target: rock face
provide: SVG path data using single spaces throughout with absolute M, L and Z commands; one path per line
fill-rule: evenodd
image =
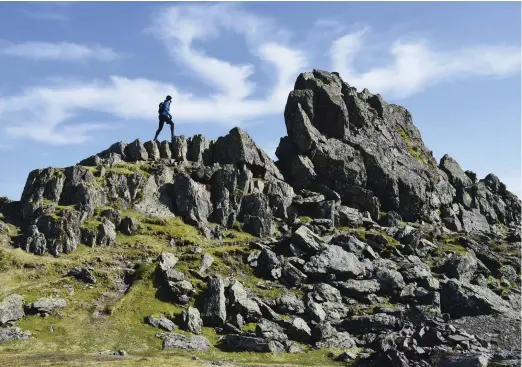
M 394 211 L 407 221 L 423 220 L 430 222 L 440 222 L 443 218 L 455 228 L 460 228 L 466 223 L 466 230 L 489 230 L 480 218 L 484 216 L 489 224 L 501 223 L 510 224 L 520 220 L 520 200 L 507 191 L 494 175 L 489 175 L 478 183 L 473 183 L 456 162 L 447 155 L 442 158 L 439 168 L 430 152 L 423 144 L 420 133 L 413 123 L 410 113 L 402 107 L 386 103 L 379 95 L 372 94 L 366 89 L 360 92 L 344 82 L 336 73 L 314 70 L 299 75 L 293 91 L 289 95 L 284 115 L 288 136 L 282 138 L 276 153 L 279 165 L 286 180 L 295 187 L 315 190 L 319 184 L 325 184 L 340 194 L 343 204 L 371 213 L 373 219 L 378 219 L 379 211 Z M 451 215 L 452 204 L 457 204 L 458 210 Z M 439 211 L 446 213 L 442 219 Z
M 16 294 L 12 294 L 4 298 L 2 302 L 0 302 L 0 326 L 6 325 L 7 323 L 15 321 L 20 319 L 25 316 L 23 305 L 23 297 Z

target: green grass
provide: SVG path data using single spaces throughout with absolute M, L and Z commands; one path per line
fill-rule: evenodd
M 397 131 L 401 136 L 407 145 L 409 154 L 413 157 L 417 159 L 421 164 L 426 165 L 432 168 L 435 168 L 435 164 L 426 155 L 421 152 L 417 151 L 417 148 L 412 145 L 411 137 L 401 128 L 397 128 Z
M 301 222 L 306 223 L 310 223 L 312 222 L 312 218 L 307 216 L 302 216 L 298 218 Z

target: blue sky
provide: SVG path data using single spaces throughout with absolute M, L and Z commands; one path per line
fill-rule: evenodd
M 521 4 L 516 2 L 316 2 L 194 3 L 128 2 L 36 3 L 0 2 L 0 194 L 19 200 L 28 173 L 35 168 L 72 165 L 118 141 L 151 140 L 157 127 L 157 106 L 167 93 L 173 96 L 171 111 L 176 123 L 176 133 L 188 136 L 200 133 L 211 139 L 225 134 L 234 126 L 242 126 L 271 156 L 285 131 L 283 112 L 287 97 L 299 73 L 316 68 L 339 72 L 345 81 L 361 90 L 365 88 L 382 95 L 388 102 L 403 105 L 409 110 L 427 145 L 439 160 L 446 152 L 457 159 L 463 168 L 473 170 L 482 178 L 492 171 L 520 197 L 521 78 L 520 74 Z M 159 139 L 167 139 L 170 135 L 165 128 Z

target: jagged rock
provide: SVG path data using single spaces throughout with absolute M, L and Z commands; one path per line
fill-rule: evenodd
M 393 293 L 401 290 L 406 285 L 402 276 L 399 272 L 393 269 L 389 268 L 385 266 L 378 266 L 375 270 L 375 276 L 380 283 L 382 290 L 389 293 Z
M 310 254 L 315 254 L 325 249 L 326 245 L 322 239 L 305 226 L 301 226 L 292 234 L 292 243 L 297 246 L 302 250 Z
M 249 298 L 246 291 L 243 286 L 238 280 L 234 280 L 230 287 L 228 288 L 227 292 L 229 303 L 232 309 L 243 316 L 246 322 L 257 322 L 262 318 L 262 314 L 260 309 L 257 303 L 253 300 Z
M 315 347 L 321 349 L 353 348 L 356 344 L 348 332 L 339 332 L 327 322 L 319 323 L 313 330 L 312 336 L 315 341 Z
M 359 227 L 363 225 L 363 217 L 359 210 L 345 206 L 341 206 L 337 209 L 337 213 L 336 226 L 345 226 L 355 228 Z
M 512 311 L 508 303 L 489 289 L 451 279 L 446 281 L 441 282 L 441 291 L 440 295 L 441 301 L 441 309 L 443 313 L 448 313 L 453 317 L 472 316 L 494 314 L 508 314 Z
M 130 162 L 144 161 L 148 160 L 148 154 L 146 149 L 142 143 L 139 139 L 136 139 L 135 141 L 125 146 L 125 152 L 126 160 Z
M 333 245 L 329 245 L 325 250 L 314 256 L 305 264 L 304 269 L 305 273 L 312 276 L 332 274 L 344 276 L 356 277 L 364 273 L 364 268 L 361 263 L 354 254 L 344 251 L 341 247 Z
M 168 331 L 172 331 L 176 330 L 176 326 L 174 322 L 163 316 L 157 317 L 157 318 L 151 315 L 146 318 L 146 322 L 150 325 L 156 328 L 160 328 L 165 330 Z
M 259 237 L 263 237 L 271 235 L 273 230 L 272 215 L 267 197 L 263 194 L 259 193 L 254 193 L 243 197 L 239 219 L 244 222 L 244 230 L 249 233 Z
M 453 186 L 458 188 L 462 187 L 466 187 L 472 185 L 472 181 L 465 173 L 457 162 L 447 154 L 442 157 L 439 167 L 447 174 L 449 181 Z
M 343 282 L 335 282 L 334 284 L 342 293 L 348 297 L 356 299 L 361 300 L 365 299 L 368 294 L 376 293 L 380 291 L 381 285 L 377 280 L 358 280 L 350 279 Z
M 200 223 L 206 223 L 208 217 L 212 211 L 212 204 L 210 194 L 206 189 L 204 185 L 195 182 L 188 176 L 181 173 L 176 176 L 173 191 L 175 203 L 177 210 L 184 220 L 191 224 L 196 225 Z
M 168 287 L 176 302 L 180 304 L 185 304 L 189 302 L 192 297 L 195 293 L 192 283 L 186 280 L 182 280 L 180 281 L 167 281 Z
M 210 267 L 214 261 L 214 259 L 210 254 L 206 253 L 205 253 L 202 258 L 199 270 L 199 273 L 202 274 L 206 272 Z
M 97 231 L 96 241 L 97 245 L 102 246 L 110 246 L 114 244 L 116 240 L 116 232 L 114 224 L 108 220 L 104 220 L 98 227 L 98 233 Z
M 321 303 L 326 302 L 338 303 L 342 301 L 342 297 L 340 291 L 332 286 L 328 284 L 324 283 L 314 284 L 312 291 L 307 295 L 316 301 Z
M 263 249 L 259 255 L 257 262 L 257 270 L 259 274 L 266 278 L 273 279 L 278 279 L 281 275 L 282 268 L 282 264 L 276 254 L 272 251 L 267 249 Z
M 124 217 L 121 221 L 119 227 L 120 232 L 126 235 L 133 235 L 138 229 L 138 223 L 137 219 L 130 217 Z
M 14 340 L 21 340 L 28 339 L 31 337 L 31 333 L 28 331 L 22 331 L 20 328 L 16 327 L 11 327 L 9 328 L 0 328 L 0 343 L 3 343 Z
M 229 131 L 229 133 L 225 136 L 218 138 L 213 147 L 212 155 L 214 163 L 227 164 L 231 164 L 238 165 L 243 163 L 249 166 L 253 170 L 262 171 L 264 175 L 272 176 L 277 179 L 284 180 L 279 170 L 267 154 L 260 149 L 244 131 L 236 127 Z
M 59 298 L 41 298 L 36 301 L 26 306 L 26 312 L 30 314 L 51 314 L 59 309 L 66 307 L 67 303 L 65 299 Z
M 397 227 L 401 224 L 402 220 L 401 215 L 394 211 L 390 211 L 384 215 L 380 218 L 379 222 L 382 226 L 389 227 Z
M 469 282 L 473 278 L 474 274 L 477 269 L 477 259 L 469 253 L 464 254 L 456 253 L 444 259 L 442 263 L 437 270 L 445 274 L 450 278 Z
M 273 215 L 283 219 L 287 218 L 287 211 L 289 207 L 292 203 L 294 195 L 294 191 L 292 187 L 287 183 L 283 181 L 268 181 L 264 190 L 265 195 L 268 197 L 269 205 L 272 210 Z
M 307 297 L 307 300 L 305 304 L 306 309 L 306 313 L 310 318 L 312 320 L 316 322 L 321 322 L 325 320 L 326 318 L 326 313 L 324 309 L 320 304 L 315 302 L 309 297 Z
M 147 153 L 148 159 L 155 161 L 161 158 L 160 149 L 159 144 L 155 141 L 148 141 L 143 144 L 145 149 Z
M 197 335 L 195 336 L 186 336 L 173 333 L 169 333 L 163 341 L 163 350 L 180 350 L 203 351 L 207 351 L 211 348 L 211 344 L 205 337 Z
M 469 353 L 464 354 L 444 355 L 443 357 L 439 357 L 437 361 L 437 366 L 444 367 L 485 367 L 489 365 L 490 356 L 485 354 Z
M 25 316 L 23 305 L 23 297 L 19 295 L 15 294 L 11 294 L 3 299 L 0 303 L 0 326 L 6 325 L 7 323 L 19 320 L 20 319 Z
M 396 329 L 400 326 L 400 321 L 394 316 L 381 313 L 371 315 L 353 316 L 343 320 L 341 324 L 341 327 L 348 332 L 360 334 L 371 332 L 388 331 Z
M 461 210 L 461 220 L 463 229 L 467 232 L 480 231 L 485 232 L 489 232 L 491 228 L 485 216 L 480 213 L 477 209 L 471 209 L 471 211 Z
M 187 160 L 187 142 L 184 136 L 182 135 L 180 136 L 175 136 L 173 141 L 172 142 L 171 146 L 172 158 L 173 159 L 178 162 L 185 161 Z
M 204 164 L 209 165 L 212 160 L 210 154 L 210 150 L 211 142 L 209 141 L 200 134 L 199 134 L 192 137 L 187 140 L 187 151 L 186 155 L 188 161 L 204 163 Z
M 182 324 L 182 328 L 194 334 L 201 334 L 203 323 L 202 319 L 201 319 L 199 310 L 190 306 L 189 308 L 183 311 L 181 315 Z
M 179 260 L 179 258 L 174 255 L 174 254 L 166 252 L 164 252 L 159 255 L 157 260 L 158 262 L 158 267 L 160 271 L 164 272 L 175 267 Z
M 513 282 L 516 282 L 518 279 L 518 275 L 515 269 L 510 265 L 504 265 L 500 267 L 499 272 L 507 279 Z
M 117 228 L 120 224 L 121 220 L 121 215 L 119 211 L 111 208 L 112 209 L 106 209 L 104 210 L 100 213 L 100 217 L 104 218 L 112 222 Z
M 307 343 L 311 340 L 311 330 L 307 323 L 301 318 L 295 317 L 292 322 L 287 329 L 288 336 L 292 339 L 296 341 Z
M 281 281 L 286 285 L 290 287 L 295 287 L 300 285 L 307 280 L 307 276 L 293 265 L 287 262 L 283 265 L 281 273 Z
M 288 292 L 279 298 L 276 302 L 277 307 L 276 310 L 283 314 L 303 314 L 305 311 L 305 306 L 302 300 L 293 294 Z
M 172 157 L 172 150 L 171 143 L 167 141 L 162 141 L 159 146 L 159 148 L 160 158 L 170 160 Z
M 70 270 L 67 274 L 67 276 L 72 276 L 76 278 L 77 280 L 82 281 L 86 283 L 92 284 L 96 284 L 96 278 L 88 268 L 83 267 L 81 268 L 74 268 Z
M 224 340 L 227 346 L 230 351 L 239 352 L 248 352 L 271 353 L 284 353 L 285 351 L 284 346 L 280 343 L 276 341 L 271 340 L 267 340 L 262 338 L 245 335 L 241 335 L 229 334 L 224 337 Z
M 262 318 L 261 322 L 257 323 L 256 328 L 256 335 L 261 338 L 268 340 L 274 340 L 282 343 L 288 340 L 288 336 L 284 332 L 283 328 L 271 321 Z
M 207 290 L 203 299 L 204 304 L 203 305 L 202 318 L 205 325 L 216 326 L 220 326 L 224 324 L 226 320 L 226 302 L 224 281 L 218 276 L 211 276 L 207 282 Z

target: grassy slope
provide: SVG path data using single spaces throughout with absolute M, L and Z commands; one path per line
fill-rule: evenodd
M 277 297 L 283 293 L 282 289 L 263 290 L 257 287 L 258 279 L 242 259 L 250 251 L 245 242 L 253 237 L 236 231 L 236 238 L 219 242 L 206 240 L 192 227 L 184 224 L 178 219 L 164 221 L 145 218 L 135 213 L 124 213 L 139 217 L 141 224 L 138 234 L 132 236 L 118 235 L 117 242 L 114 246 L 92 248 L 80 245 L 76 251 L 56 258 L 49 256 L 37 256 L 5 246 L 0 249 L 0 299 L 11 293 L 19 293 L 28 302 L 47 296 L 58 296 L 67 299 L 68 305 L 60 314 L 43 318 L 36 316 L 27 317 L 17 322 L 17 326 L 32 333 L 32 338 L 0 344 L 0 364 L 8 366 L 42 365 L 65 366 L 116 365 L 127 366 L 188 366 L 197 365 L 189 359 L 194 355 L 204 359 L 224 360 L 234 358 L 240 365 L 306 365 L 327 366 L 333 364 L 327 356 L 328 351 L 312 351 L 297 355 L 263 355 L 251 353 L 225 353 L 216 348 L 206 353 L 161 351 L 161 340 L 155 337 L 156 333 L 163 332 L 144 323 L 144 318 L 151 314 L 179 315 L 183 308 L 157 298 L 153 280 L 155 264 L 151 261 L 164 250 L 175 253 L 182 259 L 176 267 L 188 274 L 189 269 L 197 270 L 202 254 L 181 254 L 192 246 L 197 244 L 216 258 L 211 270 L 224 276 L 235 275 L 247 286 L 263 297 Z M 97 284 L 89 285 L 64 276 L 70 268 L 77 266 L 94 265 Z M 111 299 L 111 294 L 117 291 L 117 283 L 135 264 L 139 264 L 132 285 L 126 294 L 116 299 Z M 130 357 L 101 357 L 94 354 L 100 351 L 125 349 Z M 204 328 L 203 334 L 214 344 L 218 342 L 213 329 Z M 190 277 L 197 289 L 204 289 L 204 283 Z M 170 249 L 168 241 L 172 236 L 180 245 Z M 73 287 L 74 294 L 68 292 Z

